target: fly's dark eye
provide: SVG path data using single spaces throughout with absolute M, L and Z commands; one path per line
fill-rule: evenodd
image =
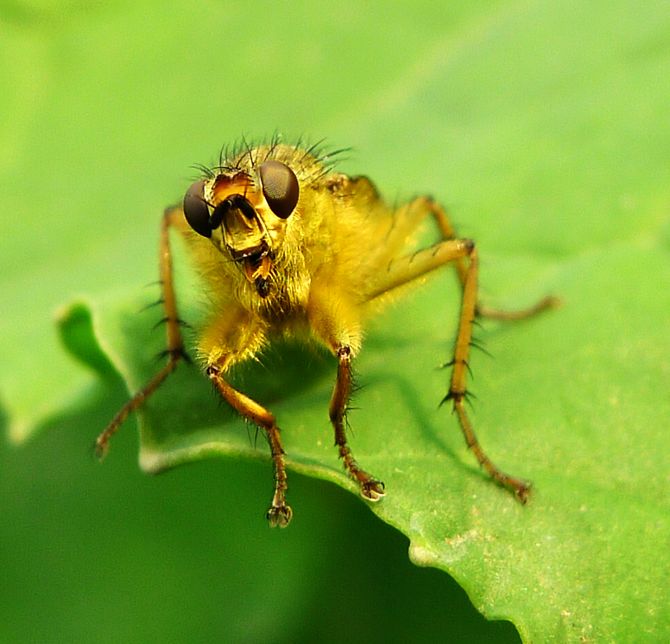
M 201 180 L 192 184 L 186 192 L 183 203 L 183 209 L 185 217 L 192 229 L 201 235 L 207 237 L 211 237 L 212 228 L 210 222 L 209 210 L 207 204 L 204 199 L 204 189 L 205 181 Z
M 299 185 L 295 174 L 287 165 L 275 160 L 264 161 L 260 168 L 260 175 L 263 193 L 268 204 L 275 215 L 283 219 L 288 218 L 293 211 L 297 203 L 299 195 Z

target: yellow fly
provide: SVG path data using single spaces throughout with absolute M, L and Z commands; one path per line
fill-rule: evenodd
M 199 330 L 197 352 L 208 377 L 228 404 L 267 433 L 275 474 L 275 490 L 267 516 L 271 526 L 287 526 L 293 513 L 286 501 L 287 479 L 279 427 L 273 413 L 230 385 L 225 376 L 232 366 L 253 357 L 277 335 L 288 334 L 318 340 L 337 359 L 337 375 L 329 407 L 337 449 L 347 472 L 359 485 L 362 496 L 373 502 L 384 496 L 384 484 L 358 465 L 346 440 L 345 417 L 352 386 L 352 363 L 361 349 L 363 325 L 395 290 L 450 262 L 455 266 L 462 288 L 460 321 L 451 363 L 451 378 L 445 400 L 451 400 L 467 444 L 490 477 L 525 503 L 531 486 L 526 482 L 503 472 L 490 460 L 478 442 L 465 409 L 467 364 L 471 343 L 472 324 L 477 315 L 508 319 L 525 317 L 555 304 L 554 298 L 546 298 L 527 311 L 505 313 L 482 308 L 477 301 L 478 254 L 472 239 L 458 239 L 443 208 L 425 196 L 393 209 L 381 199 L 373 183 L 364 176 L 349 176 L 332 170 L 332 155 L 321 155 L 317 146 L 302 148 L 273 141 L 265 146 L 244 146 L 228 155 L 188 188 L 182 205 L 166 209 L 162 222 L 160 241 L 160 273 L 167 324 L 167 364 L 121 409 L 95 442 L 98 456 L 105 456 L 110 439 L 131 412 L 140 407 L 185 357 L 173 282 L 169 229 L 181 231 L 195 263 L 211 291 L 212 309 L 207 323 Z M 436 222 L 441 238 L 435 245 L 412 253 L 409 245 L 412 234 L 428 216 Z

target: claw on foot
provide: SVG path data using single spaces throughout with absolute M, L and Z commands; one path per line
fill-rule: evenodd
M 510 490 L 512 491 L 519 502 L 525 505 L 529 499 L 532 487 L 531 483 L 519 480 L 515 480 L 510 486 Z
M 109 450 L 109 443 L 98 438 L 95 442 L 93 446 L 93 451 L 96 458 L 100 461 L 104 460 Z
M 385 487 L 383 482 L 376 480 L 370 480 L 361 483 L 361 495 L 366 499 L 372 502 L 378 502 L 385 494 Z
M 288 526 L 291 520 L 293 512 L 290 506 L 284 504 L 279 506 L 273 506 L 267 511 L 266 517 L 269 523 L 270 527 L 275 527 L 284 528 Z

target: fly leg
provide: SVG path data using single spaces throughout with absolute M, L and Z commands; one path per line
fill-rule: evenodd
M 452 362 L 453 370 L 448 393 L 444 400 L 451 400 L 466 442 L 480 464 L 495 482 L 514 493 L 521 503 L 526 503 L 530 489 L 530 483 L 509 475 L 496 466 L 483 450 L 475 434 L 464 405 L 467 395 L 466 381 L 469 356 L 472 338 L 472 328 L 476 312 L 477 292 L 478 258 L 474 243 L 471 243 L 469 254 L 469 264 L 466 269 L 458 331 Z
M 349 295 L 336 289 L 328 276 L 312 281 L 307 313 L 311 331 L 331 352 L 337 358 L 337 375 L 329 406 L 329 417 L 334 430 L 335 444 L 346 471 L 358 484 L 362 496 L 371 501 L 378 501 L 384 494 L 384 484 L 359 466 L 351 451 L 346 437 L 347 423 L 346 417 L 353 386 L 352 361 L 360 349 L 362 338 L 358 304 L 353 301 Z
M 545 296 L 533 305 L 525 309 L 510 311 L 500 310 L 482 305 L 478 300 L 475 307 L 475 315 L 500 320 L 520 320 L 530 317 L 550 308 L 557 308 L 560 304 L 560 300 L 553 296 Z M 444 208 L 432 199 L 427 197 L 420 197 L 411 203 L 421 210 L 426 210 L 432 215 L 444 240 L 457 239 L 456 232 Z M 468 268 L 464 257 L 455 260 L 454 264 L 461 286 L 465 288 Z
M 477 316 L 501 320 L 521 320 L 560 305 L 560 300 L 553 296 L 546 296 L 533 305 L 525 309 L 513 311 L 498 310 L 482 305 L 478 300 L 478 256 L 473 242 L 467 254 L 452 260 L 462 287 L 462 300 L 457 339 L 451 364 L 453 368 L 449 390 L 445 400 L 451 400 L 467 445 L 475 455 L 479 463 L 498 484 L 514 493 L 518 500 L 523 503 L 527 501 L 531 484 L 518 478 L 508 475 L 494 464 L 481 447 L 464 406 L 468 394 L 466 386 L 469 356 L 472 339 L 472 326 Z M 433 217 L 444 241 L 457 241 L 456 233 L 443 207 L 429 197 L 419 197 L 409 207 L 417 208 L 419 212 L 429 212 Z M 432 269 L 435 265 L 428 262 L 426 267 L 427 271 Z
M 384 494 L 384 484 L 359 467 L 346 440 L 346 413 L 352 386 L 351 350 L 349 346 L 343 345 L 338 348 L 336 353 L 338 361 L 337 377 L 330 403 L 329 411 L 330 419 L 335 431 L 335 443 L 346 470 L 352 478 L 358 482 L 362 496 L 371 501 L 378 501 Z
M 478 313 L 483 313 L 477 302 L 478 255 L 473 240 L 454 238 L 454 232 L 443 209 L 428 198 L 421 198 L 412 202 L 411 206 L 418 209 L 424 217 L 427 211 L 433 215 L 445 239 L 432 246 L 404 256 L 396 256 L 378 273 L 377 278 L 366 294 L 368 301 L 383 295 L 449 263 L 454 263 L 462 288 L 462 297 L 457 338 L 452 361 L 452 374 L 448 392 L 444 400 L 451 400 L 467 445 L 485 470 L 495 482 L 514 493 L 518 500 L 525 504 L 530 490 L 530 484 L 506 473 L 495 465 L 479 443 L 465 408 L 465 403 L 468 393 L 466 385 L 473 324 Z M 508 319 L 519 319 L 556 305 L 557 301 L 553 298 L 546 298 L 526 311 L 511 313 L 485 311 L 493 317 Z M 400 222 L 407 221 L 407 211 L 402 209 Z
M 224 378 L 224 367 L 217 364 L 210 364 L 206 369 L 207 374 L 214 385 L 226 402 L 242 416 L 260 427 L 265 431 L 270 447 L 274 468 L 275 487 L 271 506 L 267 512 L 266 516 L 270 526 L 283 528 L 289 525 L 292 517 L 292 509 L 286 503 L 287 477 L 284 458 L 285 454 L 281 441 L 280 434 L 274 415 L 250 398 L 232 387 Z
M 166 209 L 162 220 L 159 247 L 159 264 L 160 280 L 162 287 L 162 302 L 164 307 L 167 339 L 167 346 L 165 352 L 167 363 L 123 406 L 97 438 L 95 444 L 96 455 L 101 459 L 105 456 L 109 448 L 109 443 L 112 437 L 131 413 L 141 407 L 145 402 L 159 387 L 176 368 L 181 360 L 186 359 L 180 328 L 172 271 L 172 260 L 169 236 L 170 227 L 178 227 L 183 221 L 183 214 L 180 208 L 175 207 Z

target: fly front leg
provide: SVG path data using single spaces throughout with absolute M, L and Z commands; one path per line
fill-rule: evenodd
M 95 444 L 96 455 L 101 459 L 105 456 L 109 448 L 109 442 L 130 414 L 140 408 L 176 368 L 181 360 L 186 359 L 180 327 L 182 323 L 178 315 L 172 270 L 172 258 L 169 235 L 170 227 L 183 228 L 184 220 L 182 208 L 175 207 L 166 209 L 162 221 L 159 248 L 159 263 L 160 281 L 162 289 L 162 302 L 165 313 L 164 320 L 166 324 L 167 347 L 164 353 L 167 357 L 167 362 L 161 370 L 148 382 L 123 406 L 97 438 Z
M 274 468 L 275 487 L 272 502 L 266 516 L 271 527 L 285 528 L 290 523 L 292 516 L 292 509 L 287 505 L 285 497 L 287 489 L 287 477 L 284 458 L 285 454 L 281 441 L 280 434 L 274 415 L 259 404 L 234 388 L 225 380 L 221 368 L 213 363 L 207 367 L 206 372 L 212 382 L 226 402 L 242 416 L 260 427 L 265 431 L 270 447 Z
M 308 319 L 312 333 L 331 351 L 338 361 L 337 376 L 329 407 L 329 416 L 334 429 L 335 444 L 346 471 L 359 485 L 362 496 L 371 501 L 378 501 L 384 494 L 384 484 L 360 467 L 353 455 L 347 441 L 346 432 L 346 416 L 353 385 L 352 360 L 359 350 L 362 338 L 359 315 L 359 306 L 351 296 L 336 289 L 333 284 L 337 281 L 327 274 L 312 282 L 308 306 Z
M 362 496 L 371 501 L 378 501 L 384 494 L 384 484 L 362 469 L 353 456 L 346 438 L 346 412 L 351 393 L 352 385 L 351 348 L 345 345 L 338 348 L 336 353 L 338 361 L 337 379 L 330 402 L 329 413 L 335 432 L 335 443 L 346 470 L 352 478 L 358 482 Z
M 201 331 L 199 336 L 198 353 L 205 365 L 205 372 L 221 396 L 237 413 L 263 430 L 267 436 L 274 467 L 275 489 L 271 505 L 267 513 L 267 519 L 272 527 L 286 527 L 291 520 L 292 510 L 286 503 L 287 477 L 284 459 L 285 453 L 281 443 L 280 432 L 273 414 L 258 403 L 231 386 L 226 379 L 226 374 L 234 365 L 254 358 L 266 343 L 266 325 L 250 312 L 232 301 L 226 301 L 220 305 L 215 314 Z

